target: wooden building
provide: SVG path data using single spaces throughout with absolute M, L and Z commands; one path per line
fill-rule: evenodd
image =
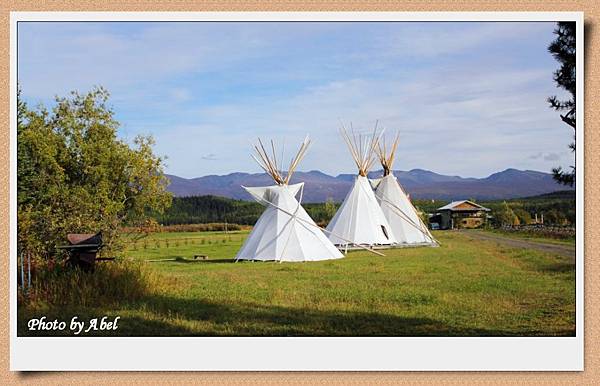
M 461 201 L 454 201 L 444 206 L 437 209 L 437 213 L 430 218 L 430 223 L 437 223 L 440 230 L 441 229 L 477 228 L 484 225 L 487 220 L 489 209 L 468 200 L 463 200 Z

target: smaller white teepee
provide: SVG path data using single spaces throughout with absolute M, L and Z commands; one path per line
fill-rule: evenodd
M 242 187 L 252 195 L 254 199 L 267 207 L 237 254 L 235 260 L 290 261 L 296 262 L 324 260 L 342 258 L 343 254 L 333 245 L 300 204 L 296 197 L 299 192 L 301 197 L 304 183 L 288 185 L 290 178 L 309 145 L 310 141 L 307 137 L 302 144 L 296 156 L 292 161 L 286 175 L 282 173 L 278 165 L 273 142 L 271 142 L 272 155 L 268 156 L 261 141 L 255 149 L 260 159 L 253 157 L 264 170 L 273 177 L 277 185 L 265 187 Z
M 359 170 L 353 185 L 340 207 L 326 228 L 329 234 L 329 239 L 338 246 L 353 245 L 389 245 L 397 242 L 394 234 L 377 201 L 373 191 L 366 176 L 374 161 L 374 151 L 378 141 L 377 126 L 374 130 L 372 136 L 368 137 L 349 135 L 343 126 L 341 133 Z
M 389 150 L 385 147 L 385 139 L 377 145 L 376 152 L 383 168 L 383 172 L 384 176 L 380 179 L 372 180 L 372 185 L 375 189 L 375 194 L 383 212 L 393 231 L 398 243 L 408 245 L 439 245 L 433 237 L 419 216 L 415 208 L 393 173 L 392 169 L 399 138 L 398 134 Z

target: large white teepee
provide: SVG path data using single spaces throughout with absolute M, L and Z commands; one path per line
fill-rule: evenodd
M 265 187 L 242 187 L 251 194 L 256 201 L 266 206 L 266 208 L 236 256 L 236 260 L 291 261 L 312 261 L 342 258 L 343 254 L 334 246 L 307 213 L 296 198 L 298 194 L 302 195 L 303 183 L 288 185 L 291 176 L 297 165 L 302 158 L 310 142 L 307 136 L 296 156 L 292 161 L 286 175 L 282 173 L 277 162 L 273 142 L 271 142 L 272 156 L 268 155 L 261 142 L 255 148 L 260 159 L 253 156 L 262 168 L 273 177 L 277 185 Z
M 410 245 L 438 245 L 436 241 L 420 218 L 415 208 L 392 171 L 392 167 L 399 139 L 398 134 L 393 143 L 389 149 L 386 148 L 385 141 L 379 142 L 377 147 L 376 152 L 383 168 L 384 176 L 380 179 L 372 180 L 372 184 L 375 189 L 375 195 L 388 222 L 389 223 L 398 243 Z
M 338 210 L 326 228 L 330 240 L 338 246 L 350 244 L 359 245 L 388 245 L 396 243 L 396 238 L 378 203 L 366 176 L 374 161 L 374 151 L 378 142 L 377 127 L 371 137 L 356 136 L 353 132 L 351 137 L 343 127 L 341 133 L 359 170 L 352 187 Z

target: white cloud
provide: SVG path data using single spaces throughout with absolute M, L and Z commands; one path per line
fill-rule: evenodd
M 246 24 L 243 28 L 237 28 L 230 23 L 147 23 L 144 27 L 125 32 L 113 29 L 109 23 L 25 23 L 20 26 L 19 37 L 19 80 L 30 97 L 44 98 L 56 94 L 63 95 L 73 89 L 84 90 L 98 84 L 103 85 L 116 92 L 125 91 L 129 88 L 159 83 L 170 77 L 180 74 L 190 74 L 214 71 L 224 71 L 245 61 L 262 57 L 272 51 L 289 46 L 289 42 L 310 36 L 331 28 L 327 25 L 311 26 L 300 24 L 291 28 L 280 29 L 275 25 Z
M 544 41 L 536 47 L 548 62 L 508 64 L 520 56 L 503 57 L 495 51 L 500 41 L 507 45 L 551 31 L 547 23 L 478 23 L 465 27 L 457 24 L 409 24 L 362 31 L 347 24 L 296 24 L 287 26 L 252 24 L 240 29 L 230 25 L 171 23 L 119 30 L 101 24 L 71 25 L 58 29 L 50 23 L 32 29 L 20 28 L 19 79 L 27 96 L 38 99 L 102 83 L 113 93 L 112 103 L 123 121 L 122 133 L 131 137 L 138 132 L 155 134 L 158 154 L 169 155 L 169 172 L 187 177 L 243 171 L 260 171 L 250 157 L 251 145 L 258 136 L 283 141 L 290 156 L 306 133 L 311 135 L 314 143 L 300 169 L 319 169 L 329 173 L 352 172 L 356 169 L 338 133 L 339 119 L 369 130 L 377 118 L 388 131 L 400 130 L 401 140 L 396 167 L 401 169 L 424 168 L 453 175 L 482 176 L 507 167 L 547 170 L 570 142 L 570 135 L 553 111 L 549 109 L 545 99 L 556 92 L 552 79 L 551 57 L 546 53 Z M 209 90 L 210 80 L 220 76 L 217 90 Z
M 193 128 L 180 127 L 181 134 L 169 135 L 175 141 L 185 135 L 188 140 L 178 144 L 179 152 L 193 158 L 193 148 L 200 146 L 199 153 L 215 150 L 220 154 L 232 154 L 220 165 L 219 174 L 231 171 L 259 171 L 250 159 L 251 142 L 258 136 L 287 141 L 286 146 L 294 147 L 305 134 L 310 134 L 314 141 L 312 148 L 302 165 L 303 170 L 319 169 L 329 173 L 353 172 L 355 168 L 338 132 L 340 120 L 369 131 L 377 118 L 390 131 L 400 130 L 401 136 L 397 167 L 403 169 L 419 167 L 452 174 L 484 175 L 505 167 L 515 167 L 549 169 L 546 163 L 520 161 L 515 153 L 530 154 L 543 151 L 548 161 L 548 150 L 559 151 L 562 144 L 555 139 L 564 130 L 553 112 L 545 105 L 546 88 L 529 91 L 526 87 L 532 82 L 544 83 L 546 74 L 535 71 L 514 71 L 490 75 L 483 69 L 469 72 L 469 83 L 465 84 L 465 75 L 457 73 L 434 76 L 425 72 L 408 83 L 392 79 L 378 81 L 359 79 L 331 83 L 310 89 L 284 100 L 267 100 L 208 107 L 198 110 L 199 124 Z M 202 174 L 193 168 L 179 167 L 179 173 L 191 176 Z M 247 153 L 247 158 L 233 156 Z M 169 142 L 165 149 L 176 144 Z
M 387 49 L 388 53 L 394 55 L 399 54 L 412 57 L 434 57 L 462 52 L 479 46 L 492 44 L 499 40 L 518 39 L 528 33 L 539 31 L 547 31 L 547 26 L 541 23 L 497 22 L 465 23 L 414 23 L 405 30 L 380 37 L 379 44 Z M 433 24 L 437 24 L 437 28 L 434 28 Z

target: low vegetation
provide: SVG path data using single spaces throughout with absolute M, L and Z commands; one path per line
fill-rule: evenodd
M 161 226 L 157 228 L 156 232 L 213 232 L 219 232 L 238 231 L 243 229 L 247 229 L 252 228 L 247 225 L 243 225 L 232 223 L 201 223 L 199 224 L 185 224 L 171 225 Z
M 33 312 L 40 312 L 65 307 L 104 307 L 115 306 L 124 300 L 129 301 L 136 301 L 156 291 L 160 286 L 159 274 L 140 261 L 134 261 L 122 259 L 112 263 L 98 264 L 94 272 L 86 272 L 77 268 L 67 267 L 47 261 L 39 261 L 36 267 L 36 274 L 32 276 L 31 285 L 25 284 L 25 290 L 19 291 L 19 304 Z
M 573 336 L 575 331 L 575 273 L 573 260 L 553 253 L 502 247 L 492 242 L 469 239 L 468 232 L 435 232 L 442 247 L 385 250 L 386 257 L 379 257 L 363 251 L 350 252 L 345 259 L 310 263 L 231 262 L 248 232 L 158 233 L 129 246 L 122 258 L 133 259 L 131 276 L 111 276 L 112 263 L 103 263 L 94 275 L 78 274 L 59 288 L 47 289 L 51 295 L 43 302 L 37 301 L 18 308 L 18 335 L 50 334 L 46 332 L 33 333 L 26 330 L 26 320 L 43 315 L 64 320 L 76 315 L 81 319 L 103 316 L 121 316 L 119 330 L 94 334 L 129 336 L 428 336 Z M 118 292 L 107 293 L 112 286 L 128 291 L 127 295 Z M 208 261 L 192 259 L 197 254 L 208 255 Z M 124 282 L 133 282 L 136 289 L 125 287 Z M 77 300 L 82 290 L 85 301 Z
M 502 235 L 514 238 L 518 238 L 549 243 L 557 243 L 575 245 L 576 239 L 576 234 L 572 228 L 556 227 L 548 227 L 520 226 L 518 227 L 506 227 L 491 229 L 489 231 Z
M 482 205 L 492 209 L 492 216 L 496 211 L 501 211 L 505 203 L 517 216 L 521 225 L 528 224 L 534 221 L 536 214 L 539 222 L 543 214 L 544 220 L 544 224 L 553 225 L 569 225 L 574 226 L 576 219 L 576 203 L 574 190 L 560 191 L 531 197 L 497 201 L 483 202 Z

